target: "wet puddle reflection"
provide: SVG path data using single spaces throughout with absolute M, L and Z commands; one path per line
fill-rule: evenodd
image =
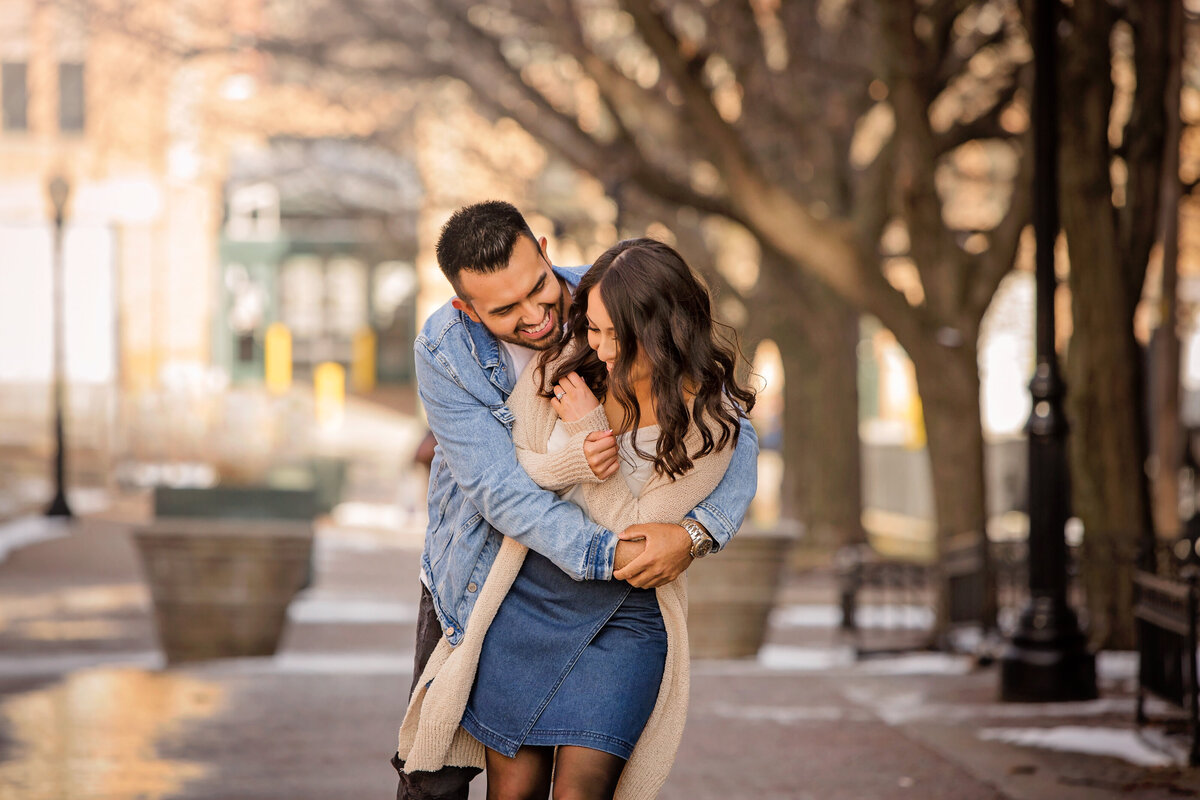
M 159 746 L 195 721 L 214 717 L 225 704 L 225 693 L 221 686 L 170 672 L 150 672 L 133 668 L 83 670 L 45 688 L 0 700 L 0 724 L 8 742 L 0 768 L 0 800 L 161 800 L 180 791 L 185 783 L 204 777 L 210 770 L 203 764 L 160 757 Z

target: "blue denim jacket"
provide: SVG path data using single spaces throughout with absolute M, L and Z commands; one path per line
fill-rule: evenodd
M 516 379 L 502 356 L 500 344 L 485 327 L 446 303 L 428 318 L 414 345 L 418 392 L 438 443 L 432 463 L 428 499 L 428 525 L 421 564 L 441 625 L 451 644 L 457 644 L 502 542 L 502 532 L 546 557 L 577 580 L 609 580 L 612 576 L 617 539 L 615 533 L 589 520 L 579 507 L 536 485 L 517 462 L 511 436 L 513 416 L 506 403 Z M 739 528 L 756 488 L 757 437 L 751 425 L 744 420 L 732 463 L 715 491 L 690 514 L 713 535 L 718 549 L 726 544 Z M 554 268 L 556 274 L 573 290 L 588 267 Z

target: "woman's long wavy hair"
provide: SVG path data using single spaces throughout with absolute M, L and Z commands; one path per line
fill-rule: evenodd
M 661 430 L 653 458 L 655 472 L 673 479 L 693 467 L 693 459 L 737 443 L 741 419 L 754 407 L 755 393 L 738 382 L 735 374 L 738 352 L 734 330 L 714 320 L 709 292 L 672 247 L 651 238 L 634 238 L 617 243 L 598 258 L 579 283 L 568 313 L 567 329 L 562 342 L 542 354 L 537 373 L 544 397 L 551 397 L 553 385 L 575 370 L 602 401 L 610 390 L 624 411 L 621 429 L 632 432 L 640 426 L 641 412 L 629 377 L 638 353 L 644 353 L 649 365 L 654 410 Z M 588 344 L 588 302 L 592 289 L 596 287 L 613 323 L 618 352 L 611 374 Z M 693 419 L 702 438 L 702 446 L 694 453 L 688 453 L 684 440 Z M 572 353 L 546 381 L 546 366 L 566 351 Z M 634 436 L 634 449 L 641 458 L 652 458 L 639 449 Z M 718 328 L 728 335 L 718 336 Z

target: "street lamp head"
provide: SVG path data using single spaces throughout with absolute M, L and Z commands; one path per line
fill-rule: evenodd
M 64 215 L 71 188 L 69 181 L 60 174 L 56 174 L 49 181 L 47 185 L 47 192 L 54 211 L 55 219 L 62 219 Z

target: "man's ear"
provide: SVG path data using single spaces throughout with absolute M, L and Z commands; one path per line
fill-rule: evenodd
M 477 323 L 481 323 L 481 319 L 469 303 L 456 296 L 452 299 L 451 303 L 454 308 L 464 313 L 473 321 Z
M 546 259 L 547 263 L 552 263 L 549 258 L 547 250 L 548 241 L 546 237 L 542 236 L 538 241 L 539 247 L 544 258 Z

